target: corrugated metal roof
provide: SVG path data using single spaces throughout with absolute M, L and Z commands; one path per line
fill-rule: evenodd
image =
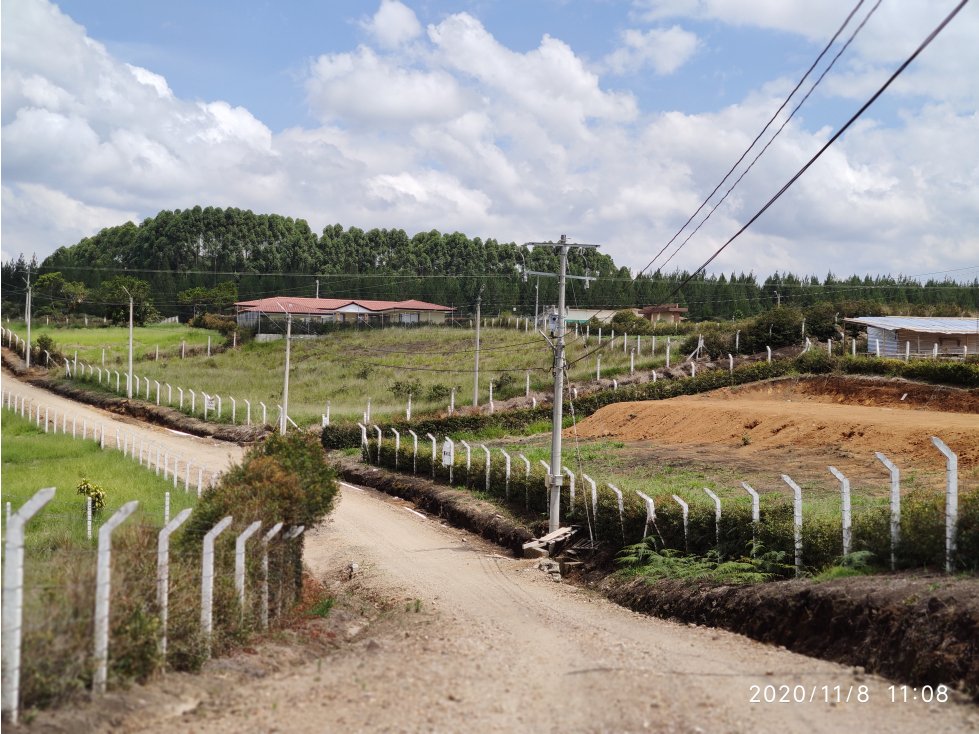
M 327 314 L 351 305 L 374 312 L 380 312 L 392 310 L 423 311 L 453 311 L 453 308 L 416 300 L 398 301 L 388 301 L 353 299 L 320 299 L 305 297 L 278 296 L 235 303 L 242 311 L 262 311 L 271 313 L 287 311 L 294 314 Z
M 845 318 L 844 322 L 859 324 L 893 331 L 898 330 L 903 330 L 921 333 L 954 334 L 970 334 L 979 333 L 979 318 L 963 317 L 926 317 L 890 316 L 888 317 L 869 317 Z

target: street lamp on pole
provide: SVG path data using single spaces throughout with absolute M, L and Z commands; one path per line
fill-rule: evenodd
M 586 284 L 595 278 L 591 276 L 568 276 L 567 271 L 568 254 L 571 247 L 596 249 L 599 245 L 568 243 L 566 235 L 561 235 L 559 243 L 547 242 L 525 243 L 529 246 L 546 246 L 559 248 L 560 263 L 558 274 L 558 310 L 555 327 L 553 347 L 554 357 L 554 389 L 552 419 L 551 458 L 548 478 L 549 494 L 549 532 L 554 532 L 560 528 L 560 494 L 563 481 L 562 456 L 562 435 L 563 409 L 565 325 L 565 300 L 566 280 L 571 279 L 584 280 Z M 525 271 L 538 276 L 555 277 L 553 273 Z

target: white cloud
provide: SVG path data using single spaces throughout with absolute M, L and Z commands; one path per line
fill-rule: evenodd
M 361 24 L 383 47 L 394 48 L 418 37 L 422 32 L 422 28 L 414 12 L 408 7 L 397 0 L 382 0 L 378 10 L 371 19 Z
M 452 76 L 440 70 L 429 72 L 400 66 L 395 59 L 380 56 L 371 49 L 361 46 L 356 52 L 321 56 L 313 63 L 306 86 L 310 106 L 321 120 L 347 119 L 370 124 L 402 123 L 406 121 L 442 119 L 456 115 L 465 109 L 465 96 Z
M 861 99 L 869 96 L 922 41 L 956 4 L 951 0 L 941 3 L 930 0 L 903 0 L 898 3 L 881 3 L 841 60 L 840 68 L 827 78 L 823 89 L 828 92 Z M 828 41 L 852 9 L 852 0 L 827 0 L 820 2 L 805 0 L 633 0 L 635 20 L 653 22 L 675 19 L 718 21 L 728 25 L 788 32 L 822 44 Z M 908 95 L 913 94 L 973 105 L 979 94 L 979 75 L 963 71 L 979 67 L 979 7 L 971 4 L 965 7 L 891 89 L 890 94 Z M 846 39 L 874 5 L 867 2 L 856 14 L 840 37 Z
M 649 66 L 658 74 L 665 75 L 671 74 L 692 57 L 699 44 L 696 34 L 689 32 L 679 26 L 675 25 L 669 28 L 655 28 L 644 32 L 637 29 L 628 29 L 621 33 L 621 46 L 604 58 L 603 67 L 615 74 L 635 73 Z
M 28 260 L 35 252 L 40 260 L 59 246 L 71 244 L 106 227 L 115 226 L 137 218 L 137 212 L 105 207 L 92 206 L 46 186 L 34 184 L 17 184 L 2 187 L 2 202 L 4 222 L 4 242 L 1 259 L 8 260 L 23 254 Z
M 618 262 L 639 269 L 668 240 L 768 119 L 786 91 L 784 80 L 768 80 L 735 105 L 696 114 L 642 109 L 632 92 L 611 89 L 598 71 L 564 41 L 546 35 L 531 50 L 515 51 L 499 41 L 472 14 L 451 14 L 422 32 L 394 19 L 406 6 L 384 2 L 369 24 L 374 44 L 318 57 L 309 64 L 304 90 L 318 123 L 274 133 L 248 110 L 221 100 L 195 101 L 178 98 L 161 75 L 120 62 L 46 0 L 3 4 L 3 255 L 36 252 L 41 256 L 112 224 L 194 205 L 233 206 L 306 218 L 315 229 L 338 221 L 348 226 L 456 230 L 505 241 L 549 238 L 562 232 L 601 244 Z M 835 146 L 716 263 L 718 269 L 914 273 L 976 264 L 979 182 L 975 74 L 947 52 L 922 65 L 915 89 L 936 88 L 925 106 L 908 99 L 899 121 L 866 119 Z M 808 129 L 802 116 L 792 123 L 753 171 L 669 267 L 696 266 L 743 223 L 827 138 L 829 131 Z M 774 3 L 744 2 L 737 20 L 732 5 L 716 1 L 644 5 L 656 18 L 709 17 L 720 23 L 754 23 L 811 36 L 821 34 L 805 5 L 789 4 L 803 20 Z M 678 26 L 630 31 L 602 68 L 616 72 L 649 68 L 666 75 L 698 48 L 696 37 Z M 888 60 L 868 34 L 865 50 L 832 93 L 857 97 Z

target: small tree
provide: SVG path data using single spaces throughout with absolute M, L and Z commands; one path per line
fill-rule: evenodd
M 104 308 L 106 315 L 113 324 L 121 324 L 128 323 L 129 315 L 129 299 L 133 298 L 133 318 L 136 325 L 144 326 L 148 321 L 154 321 L 158 319 L 159 315 L 154 306 L 150 294 L 150 284 L 146 281 L 131 276 L 119 275 L 104 281 L 99 286 L 97 298 Z

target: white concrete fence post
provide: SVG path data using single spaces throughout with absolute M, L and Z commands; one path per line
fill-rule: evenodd
M 235 398 L 228 396 L 232 404 L 231 422 L 233 426 L 236 422 L 237 406 L 237 402 Z
M 269 623 L 269 544 L 274 537 L 280 532 L 283 526 L 283 522 L 277 522 L 262 538 L 262 575 L 261 608 L 260 614 L 261 618 L 261 624 L 263 629 L 268 629 Z
M 418 436 L 413 430 L 409 429 L 408 432 L 413 438 L 413 474 L 417 474 L 417 465 L 418 443 Z
M 125 504 L 118 510 L 99 528 L 98 543 L 95 606 L 94 659 L 93 692 L 97 695 L 105 694 L 107 682 L 111 580 L 111 536 L 114 530 L 136 510 L 139 501 L 133 500 Z
M 446 438 L 443 444 L 442 461 L 443 466 L 447 466 L 449 471 L 449 480 L 450 486 L 453 482 L 454 478 L 455 445 L 454 442 L 451 438 L 446 437 Z
M 759 495 L 757 491 L 746 482 L 741 481 L 741 485 L 750 495 L 752 507 L 752 536 L 753 546 L 750 554 L 754 557 L 755 551 L 754 545 L 757 540 L 757 531 L 760 520 L 760 512 Z
M 2 598 L 2 722 L 16 725 L 18 721 L 23 608 L 23 596 L 25 524 L 55 496 L 55 487 L 40 489 L 14 513 L 8 515 L 5 529 Z
M 841 506 L 842 528 L 842 538 L 843 554 L 844 558 L 850 554 L 852 541 L 852 530 L 851 497 L 849 479 L 844 475 L 835 466 L 829 466 L 828 469 L 841 484 Z
M 437 438 L 432 434 L 427 432 L 426 437 L 430 440 L 432 444 L 431 457 L 431 474 L 434 479 L 437 471 L 436 470 Z
M 206 533 L 203 540 L 202 564 L 201 609 L 201 629 L 205 645 L 205 658 L 211 658 L 212 613 L 214 572 L 214 546 L 216 537 L 230 525 L 233 519 L 231 516 L 226 516 Z
M 361 447 L 362 451 L 368 454 L 367 458 L 369 462 L 368 443 L 367 432 L 367 428 L 365 424 L 358 422 L 357 424 L 361 431 Z
M 501 448 L 499 450 L 504 457 L 505 463 L 505 496 L 508 502 L 510 498 L 511 459 L 511 456 L 508 452 Z
M 644 527 L 643 538 L 647 536 L 650 524 L 655 524 L 656 517 L 654 500 L 646 494 L 636 489 L 636 492 L 644 502 L 647 510 L 645 523 Z
M 255 521 L 237 536 L 235 543 L 235 567 L 234 572 L 235 588 L 238 598 L 239 606 L 242 619 L 245 615 L 246 604 L 245 583 L 245 553 L 247 540 L 261 528 L 261 521 Z
M 398 430 L 392 427 L 391 430 L 395 437 L 394 462 L 395 469 L 397 469 L 399 464 L 400 442 L 400 434 Z
M 574 505 L 576 493 L 576 487 L 575 489 L 576 479 L 575 475 L 568 467 L 563 467 L 563 471 L 569 480 L 569 514 L 573 514 L 574 510 Z
M 264 402 L 260 401 L 259 403 L 262 409 L 262 426 L 267 425 L 267 407 Z
M 671 496 L 680 506 L 682 511 L 684 538 L 684 548 L 686 552 L 689 552 L 688 530 L 689 518 L 689 506 L 684 500 L 675 494 Z
M 165 668 L 168 642 L 167 637 L 169 586 L 169 540 L 171 535 L 184 523 L 191 513 L 191 508 L 186 508 L 179 513 L 162 528 L 158 535 L 157 564 L 157 603 L 160 610 L 161 635 L 159 644 L 162 662 Z
M 614 493 L 616 495 L 619 513 L 620 526 L 623 543 L 625 543 L 624 518 L 624 501 L 622 491 L 615 485 L 607 482 L 607 485 Z
M 794 537 L 795 561 L 796 575 L 801 577 L 803 568 L 802 565 L 803 545 L 802 536 L 802 492 L 800 487 L 787 475 L 782 474 L 781 477 L 786 484 L 793 490 L 794 497 L 793 504 L 793 515 Z
M 466 481 L 468 485 L 470 479 L 471 461 L 471 448 L 469 444 L 464 440 L 460 440 L 460 442 L 466 450 Z
M 711 490 L 708 488 L 703 488 L 708 497 L 712 499 L 715 505 L 715 533 L 718 556 L 720 559 L 720 549 L 721 545 L 720 534 L 720 529 L 722 513 L 720 498 Z
M 596 482 L 588 475 L 582 473 L 582 478 L 589 484 L 591 497 L 592 509 L 592 516 L 593 522 L 589 526 L 589 530 L 590 540 L 594 541 L 598 538 L 597 527 L 597 517 L 598 503 Z M 594 524 L 594 531 L 591 529 Z M 586 506 L 587 508 L 587 499 Z
M 381 459 L 381 453 L 383 437 L 383 429 L 379 426 L 375 425 L 374 427 L 377 434 L 377 463 L 380 467 Z M 433 452 L 433 463 L 434 461 L 434 450 Z
M 491 473 L 491 462 L 490 449 L 481 443 L 480 446 L 485 452 L 485 489 L 488 493 L 490 489 Z
M 876 458 L 889 470 L 891 482 L 890 495 L 890 539 L 891 547 L 890 562 L 892 570 L 896 570 L 896 558 L 897 548 L 900 543 L 901 530 L 900 526 L 901 508 L 900 481 L 900 469 L 886 456 L 880 452 L 875 452 Z
M 956 540 L 958 508 L 958 498 L 957 455 L 939 437 L 931 436 L 932 444 L 946 457 L 946 496 L 945 517 L 946 541 L 945 564 L 947 573 L 952 573 L 955 566 Z

